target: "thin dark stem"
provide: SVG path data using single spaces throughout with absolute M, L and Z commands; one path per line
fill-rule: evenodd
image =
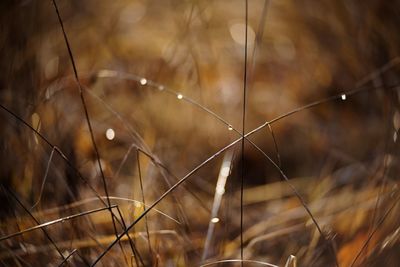
M 245 128 L 246 114 L 246 98 L 247 76 L 247 61 L 248 39 L 248 0 L 245 0 L 245 29 L 244 64 L 243 88 L 243 99 L 242 122 L 242 127 L 241 150 L 241 176 L 240 199 L 240 248 L 241 266 L 243 267 L 243 246 L 244 248 L 243 241 L 243 213 L 244 211 L 243 206 L 244 184 L 244 172 L 245 168 L 244 151 L 245 148 L 244 143 Z
M 83 93 L 83 88 L 80 81 L 77 70 L 74 58 L 72 51 L 64 26 L 56 1 L 57 0 L 52 0 L 57 16 L 62 32 L 64 39 L 69 55 L 70 60 L 72 65 L 75 78 L 78 86 L 81 102 L 83 107 L 86 120 L 89 130 L 92 143 L 95 153 L 97 162 L 100 172 L 104 190 L 105 194 L 107 198 L 107 202 L 109 209 L 116 238 L 118 235 L 118 233 L 115 221 L 115 216 L 111 209 L 111 203 L 109 197 L 108 189 L 106 181 L 101 162 L 100 155 L 95 139 L 90 119 L 86 102 Z M 120 245 L 121 250 L 123 251 L 121 243 Z
M 139 178 L 140 188 L 142 196 L 143 208 L 143 213 L 146 209 L 146 206 L 144 190 L 142 178 L 140 163 L 140 156 L 139 149 L 137 149 L 136 152 L 137 163 Z M 152 251 L 150 237 L 148 222 L 148 220 L 147 216 L 144 217 L 145 221 L 145 226 L 148 242 L 148 246 L 150 258 L 150 263 L 152 266 Z
M 60 15 L 58 7 L 55 0 L 51 0 L 55 8 L 64 39 L 69 55 L 70 60 L 72 65 L 74 74 L 78 87 L 81 100 L 85 115 L 86 120 L 89 130 L 93 147 L 95 151 L 97 161 L 101 176 L 105 193 L 108 197 L 108 191 L 106 181 L 101 162 L 100 157 L 99 151 L 97 145 L 95 141 L 94 134 L 90 119 L 86 102 L 83 94 L 83 90 L 78 74 L 75 62 L 68 38 L 65 31 L 63 22 Z M 111 206 L 109 198 L 107 198 L 108 205 Z

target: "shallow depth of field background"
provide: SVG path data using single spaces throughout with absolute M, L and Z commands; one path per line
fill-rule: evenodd
M 289 111 L 335 95 L 339 97 L 281 119 L 271 124 L 276 144 L 268 127 L 248 137 L 278 164 L 304 199 L 328 239 L 332 241 L 339 266 L 350 266 L 364 244 L 370 239 L 354 266 L 399 266 L 400 232 L 398 178 L 399 171 L 400 83 L 400 1 L 341 1 L 249 0 L 246 132 Z M 242 131 L 245 12 L 245 1 L 210 1 L 58 0 L 58 4 L 81 82 L 111 202 L 118 206 L 127 225 L 143 212 L 142 200 L 149 206 L 169 188 L 198 165 L 241 136 L 204 109 L 212 111 L 238 131 Z M 41 223 L 105 206 L 96 196 L 106 196 L 68 52 L 52 1 L 21 0 L 0 2 L 0 104 L 13 112 L 46 138 L 62 152 L 82 178 L 42 139 L 3 108 L 0 112 L 0 237 L 37 225 L 27 210 Z M 284 266 L 290 255 L 296 256 L 298 266 L 335 266 L 329 244 L 323 239 L 293 191 L 274 166 L 247 141 L 243 158 L 239 143 L 204 166 L 164 199 L 129 232 L 143 261 L 134 260 L 127 238 L 114 246 L 100 262 L 99 266 L 162 266 L 195 266 L 219 260 L 240 258 L 240 165 L 244 159 L 244 259 Z M 77 249 L 64 266 L 86 266 L 94 261 L 116 237 L 109 212 L 103 210 L 45 227 L 46 231 L 65 256 Z M 59 266 L 63 260 L 43 232 L 39 229 L 0 241 L 0 266 Z M 211 214 L 221 168 L 229 173 L 217 214 Z M 213 266 L 241 266 L 237 263 L 221 263 Z M 339 95 L 358 88 L 359 92 L 352 95 Z M 137 147 L 148 154 L 139 153 L 139 176 Z M 246 262 L 244 266 L 263 266 Z

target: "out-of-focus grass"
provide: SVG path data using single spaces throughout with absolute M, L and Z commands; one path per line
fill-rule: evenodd
M 276 143 L 267 127 L 248 137 L 277 163 L 280 159 L 282 169 L 304 200 L 333 246 L 339 266 L 350 266 L 364 245 L 355 266 L 398 265 L 398 182 L 399 79 L 399 2 L 365 1 L 361 5 L 353 1 L 249 1 L 249 72 L 245 133 L 288 112 L 334 95 L 338 97 L 271 123 Z M 143 212 L 143 195 L 147 207 L 200 163 L 239 137 L 241 130 L 244 58 L 244 1 L 90 1 L 57 1 L 78 70 L 112 204 L 117 205 L 127 226 Z M 58 20 L 51 1 L 1 2 L 1 23 L 0 46 L 2 53 L 0 80 L 1 127 L 0 210 L 2 237 L 37 225 L 22 206 L 29 210 L 40 224 L 105 206 L 106 198 L 77 86 Z M 164 199 L 129 232 L 136 249 L 136 260 L 126 235 L 101 261 L 106 266 L 195 266 L 219 260 L 239 259 L 240 255 L 240 146 L 232 146 L 234 155 L 216 218 L 210 217 L 224 153 L 212 160 Z M 328 243 L 323 239 L 291 188 L 273 165 L 246 140 L 244 207 L 244 259 L 284 266 L 290 255 L 294 255 L 299 266 L 334 266 Z M 1 240 L 0 264 L 6 266 L 58 266 L 63 260 L 54 247 L 58 247 L 65 257 L 76 249 L 68 260 L 70 266 L 85 266 L 93 262 L 116 237 L 108 209 L 44 227 L 54 244 L 39 230 Z M 10 110 L 59 148 L 54 153 L 45 141 L 4 108 Z M 203 252 L 210 224 L 214 226 L 207 253 Z M 143 192 L 140 185 L 137 161 L 137 147 L 142 151 L 139 155 Z M 235 129 L 231 129 L 206 109 L 211 110 Z M 258 266 L 255 262 L 246 262 L 245 266 Z M 61 150 L 68 163 L 56 152 Z M 118 233 L 123 231 L 123 226 L 117 224 Z M 360 88 L 357 94 L 345 93 Z M 239 265 L 231 262 L 219 266 Z M 117 219 L 121 221 L 119 213 L 114 209 Z

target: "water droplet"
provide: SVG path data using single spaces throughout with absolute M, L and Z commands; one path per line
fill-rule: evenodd
M 229 132 L 230 131 L 234 130 L 233 129 L 233 128 L 230 124 L 228 127 Z
M 217 223 L 221 220 L 217 217 L 215 217 L 211 219 L 211 222 L 213 223 Z
M 113 140 L 115 137 L 115 133 L 113 129 L 110 128 L 106 130 L 106 138 L 109 140 Z
M 342 94 L 341 97 L 342 100 L 346 100 L 346 94 Z
M 182 99 L 183 97 L 183 95 L 182 94 L 178 94 L 177 97 L 178 99 Z
M 142 85 L 146 85 L 147 83 L 147 79 L 143 78 L 140 79 L 140 84 Z
M 159 85 L 158 88 L 158 90 L 162 91 L 163 90 L 166 88 L 162 85 Z

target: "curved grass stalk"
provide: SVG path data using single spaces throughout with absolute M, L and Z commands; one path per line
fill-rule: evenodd
M 36 225 L 36 226 L 25 229 L 15 233 L 0 237 L 0 241 L 3 241 L 16 236 L 22 235 L 22 234 L 46 227 L 51 225 L 64 222 L 73 219 L 102 211 L 109 208 L 105 207 L 102 208 L 94 209 L 87 211 L 67 216 L 50 221 Z M 112 205 L 111 208 L 113 208 L 117 207 L 117 205 Z

